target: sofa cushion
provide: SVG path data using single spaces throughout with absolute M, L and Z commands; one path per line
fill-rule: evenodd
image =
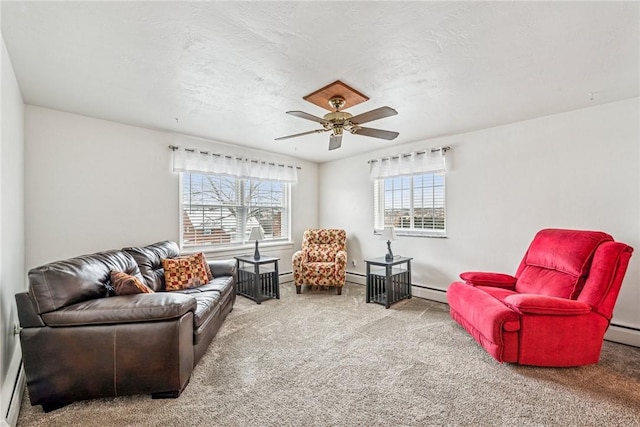
M 201 292 L 196 294 L 191 294 L 196 301 L 197 305 L 194 316 L 194 331 L 200 328 L 204 325 L 209 322 L 210 318 L 218 314 L 220 307 L 220 302 L 221 296 L 220 292 L 214 291 L 209 291 L 205 292 Z
M 170 241 L 164 241 L 141 247 L 129 247 L 122 249 L 131 255 L 137 263 L 145 284 L 155 291 L 161 291 L 165 290 L 164 275 L 164 270 L 162 264 L 162 259 L 170 259 L 179 256 L 179 249 L 177 243 Z
M 111 250 L 55 262 L 31 269 L 28 274 L 30 283 L 29 292 L 34 301 L 38 314 L 49 312 L 79 302 L 107 296 L 107 285 L 110 281 L 110 271 L 122 271 L 137 278 L 142 281 L 138 265 L 131 255 L 119 250 Z
M 194 294 L 211 291 L 215 291 L 221 293 L 222 301 L 226 301 L 229 296 L 234 293 L 233 280 L 234 280 L 232 276 L 225 276 L 223 277 L 219 277 L 204 285 L 196 287 L 180 290 L 173 291 L 173 292 L 193 295 Z
M 111 284 L 117 296 L 129 295 L 141 293 L 152 293 L 155 291 L 152 290 L 134 276 L 129 275 L 123 272 L 111 271 L 110 274 Z

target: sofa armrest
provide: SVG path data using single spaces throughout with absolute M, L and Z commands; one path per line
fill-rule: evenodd
M 587 314 L 592 311 L 591 306 L 584 302 L 562 298 L 535 294 L 516 294 L 505 297 L 504 303 L 516 312 L 523 313 L 541 315 L 547 315 L 570 316 Z
M 197 305 L 196 301 L 192 296 L 176 293 L 158 292 L 151 294 L 140 294 L 94 299 L 78 303 L 50 312 L 42 314 L 42 318 L 47 325 L 53 327 L 68 326 L 135 323 L 165 320 L 179 318 L 190 311 L 195 312 Z
M 346 267 L 347 261 L 347 252 L 343 250 L 340 250 L 336 252 L 336 264 L 340 265 L 341 266 Z
M 488 272 L 465 272 L 460 274 L 460 278 L 467 284 L 473 286 L 487 286 L 498 287 L 508 289 L 514 289 L 516 281 L 516 278 L 508 274 Z
M 15 295 L 18 317 L 21 328 L 32 327 L 41 327 L 45 326 L 40 315 L 36 312 L 33 300 L 27 292 L 22 292 Z
M 236 262 L 233 258 L 229 260 L 219 260 L 207 261 L 212 273 L 213 277 L 229 276 L 233 276 L 235 274 L 236 266 Z

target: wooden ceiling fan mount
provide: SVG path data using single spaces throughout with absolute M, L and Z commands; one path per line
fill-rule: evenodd
M 303 97 L 303 99 L 322 108 L 330 110 L 335 110 L 330 101 L 334 98 L 341 98 L 345 101 L 341 108 L 346 109 L 369 100 L 367 96 L 339 80 L 336 81 L 313 92 Z

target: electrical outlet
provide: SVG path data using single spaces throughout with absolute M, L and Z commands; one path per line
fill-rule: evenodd
M 352 260 L 352 266 L 355 267 L 356 267 L 356 260 Z

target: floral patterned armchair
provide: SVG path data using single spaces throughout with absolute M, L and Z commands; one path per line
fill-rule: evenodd
M 346 243 L 346 231 L 341 229 L 308 229 L 304 231 L 301 249 L 293 254 L 292 261 L 296 292 L 300 294 L 302 285 L 323 286 L 336 286 L 336 294 L 340 295 L 346 280 L 346 266 L 347 262 Z

